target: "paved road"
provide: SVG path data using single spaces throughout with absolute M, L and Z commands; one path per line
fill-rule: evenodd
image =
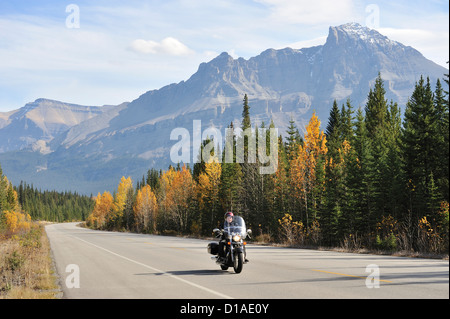
M 126 233 L 94 231 L 78 227 L 74 223 L 47 225 L 47 230 L 65 298 L 100 298 L 203 299 L 226 298 L 246 299 L 356 298 L 449 298 L 449 265 L 448 261 L 318 251 L 249 245 L 247 250 L 250 263 L 246 264 L 241 274 L 235 274 L 233 270 L 223 271 L 212 261 L 206 251 L 208 241 Z M 379 287 L 368 288 L 378 282 L 366 280 L 368 276 L 377 274 L 375 264 L 379 268 Z

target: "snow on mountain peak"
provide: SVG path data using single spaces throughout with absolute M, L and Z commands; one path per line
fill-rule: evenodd
M 395 41 L 391 40 L 387 37 L 381 34 L 376 30 L 366 27 L 354 22 L 349 23 L 334 27 L 330 27 L 329 35 L 327 41 L 329 43 L 333 43 L 337 44 L 342 43 L 343 40 L 349 40 L 353 42 L 357 42 L 361 41 L 367 44 L 372 45 L 376 45 L 381 47 L 385 46 L 390 47 L 401 44 Z

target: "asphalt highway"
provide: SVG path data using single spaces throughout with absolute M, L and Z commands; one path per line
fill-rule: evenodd
M 221 270 L 206 252 L 208 241 L 173 237 L 114 232 L 96 231 L 78 227 L 76 223 L 47 225 L 46 228 L 63 293 L 63 298 L 76 299 L 218 299 L 376 299 L 449 299 L 449 261 L 362 254 L 357 254 L 251 245 L 247 245 L 247 256 L 250 261 L 240 274 L 235 274 L 232 268 L 227 271 Z

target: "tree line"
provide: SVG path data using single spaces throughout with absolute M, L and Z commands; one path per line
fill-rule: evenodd
M 448 251 L 449 184 L 448 161 L 449 109 L 448 94 L 438 80 L 433 91 L 429 79 L 421 77 L 407 103 L 403 115 L 397 103 L 386 99 L 383 79 L 379 75 L 369 92 L 366 106 L 355 109 L 350 100 L 340 106 L 334 101 L 324 132 L 317 116 L 313 115 L 302 136 L 292 119 L 285 136 L 278 136 L 278 154 L 265 154 L 278 157 L 278 169 L 274 175 L 260 174 L 258 159 L 254 164 L 246 158 L 243 164 L 218 161 L 219 156 L 225 158 L 227 150 L 211 149 L 211 157 L 194 164 L 193 168 L 180 164 L 165 171 L 152 169 L 134 186 L 131 178 L 122 178 L 115 193 L 97 194 L 93 210 L 87 219 L 87 226 L 98 229 L 124 230 L 148 233 L 174 233 L 209 235 L 222 219 L 225 212 L 230 210 L 244 217 L 258 239 L 289 243 L 293 245 L 359 248 L 432 252 Z M 243 104 L 241 127 L 243 131 L 251 127 L 250 106 L 246 95 Z M 255 133 L 265 128 L 265 122 L 254 128 Z M 245 154 L 248 154 L 249 142 L 244 140 Z M 236 137 L 232 134 L 233 143 L 235 152 Z M 229 128 L 234 129 L 234 124 L 230 123 Z M 448 75 L 445 80 L 448 86 Z
M 46 191 L 39 190 L 28 184 L 22 181 L 18 187 L 13 186 L 5 176 L 0 165 L 0 229 L 12 231 L 12 233 L 22 230 L 27 230 L 30 226 L 32 220 L 49 221 L 54 222 L 77 221 L 84 221 L 94 208 L 94 202 L 91 196 L 80 195 L 76 193 L 68 192 Z
M 68 191 L 64 192 L 50 191 L 47 190 L 43 191 L 34 187 L 34 186 L 22 181 L 16 189 L 19 204 L 22 206 L 23 210 L 28 212 L 33 220 L 42 220 L 54 222 L 77 221 L 84 221 L 93 209 L 94 203 L 91 196 L 81 195 L 76 192 L 72 192 Z

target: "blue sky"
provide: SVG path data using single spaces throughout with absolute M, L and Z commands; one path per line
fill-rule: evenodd
M 416 48 L 428 58 L 443 66 L 447 66 L 449 41 L 449 2 L 438 0 L 419 1 L 297 0 L 137 0 L 126 1 L 106 0 L 1 0 L 0 5 L 0 113 L 15 109 L 39 98 L 46 98 L 84 105 L 118 104 L 135 99 L 147 91 L 187 79 L 197 70 L 200 63 L 208 61 L 225 51 L 236 57 L 250 58 L 269 48 L 283 48 L 288 46 L 296 48 L 308 47 L 325 43 L 329 27 L 351 22 L 356 22 L 374 28 L 392 39 Z M 73 3 L 79 10 L 79 14 L 72 10 L 65 11 Z

